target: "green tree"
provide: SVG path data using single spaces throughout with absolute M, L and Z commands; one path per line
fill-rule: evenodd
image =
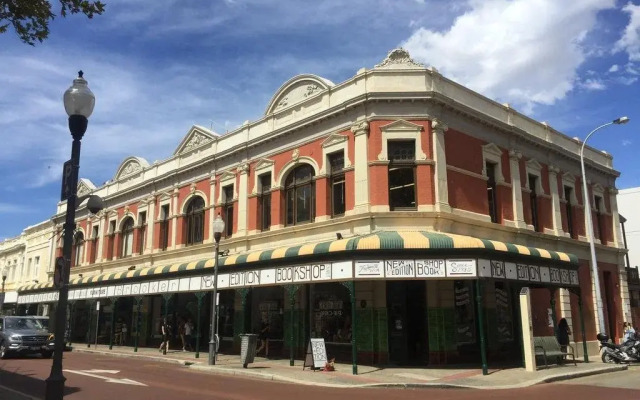
M 0 34 L 7 32 L 8 28 L 12 26 L 16 33 L 23 42 L 33 46 L 36 41 L 43 42 L 49 36 L 49 23 L 57 16 L 52 11 L 52 4 L 46 0 L 0 0 Z M 92 18 L 95 14 L 99 15 L 103 13 L 105 8 L 105 4 L 99 1 L 75 0 L 58 0 L 61 5 L 60 16 L 65 17 L 69 14 L 84 13 L 88 18 Z

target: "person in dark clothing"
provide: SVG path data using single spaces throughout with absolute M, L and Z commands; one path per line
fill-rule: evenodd
M 571 332 L 566 319 L 562 317 L 559 322 L 557 327 L 556 336 L 557 340 L 560 345 L 561 351 L 566 352 L 568 346 L 570 341 L 570 336 Z M 565 356 L 564 355 L 560 361 L 564 361 Z
M 258 349 L 256 350 L 256 354 L 260 353 L 264 348 L 265 351 L 265 357 L 268 357 L 269 349 L 269 332 L 270 328 L 269 323 L 265 322 L 263 322 L 261 328 L 258 339 L 260 340 L 260 345 Z

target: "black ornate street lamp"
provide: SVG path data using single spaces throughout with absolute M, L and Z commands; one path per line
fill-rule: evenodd
M 80 154 L 81 140 L 87 128 L 88 118 L 93 111 L 95 103 L 95 97 L 88 87 L 87 82 L 83 77 L 83 72 L 79 70 L 79 76 L 73 82 L 72 86 L 66 90 L 63 97 L 65 110 L 69 116 L 68 120 L 70 132 L 73 138 L 71 158 L 65 165 L 65 170 L 63 176 L 63 195 L 66 199 L 67 205 L 64 227 L 63 252 L 63 260 L 57 268 L 56 284 L 59 288 L 59 296 L 55 316 L 55 343 L 53 361 L 50 375 L 46 380 L 45 400 L 62 400 L 64 395 L 64 383 L 66 379 L 62 372 L 62 361 L 65 339 L 66 317 L 68 294 L 68 288 L 73 234 L 75 227 L 75 213 L 77 198 L 77 189 Z
M 212 307 L 211 316 L 211 327 L 209 347 L 209 354 L 208 365 L 215 365 L 216 363 L 217 342 L 218 338 L 216 334 L 217 332 L 217 320 L 216 316 L 217 310 L 217 282 L 218 266 L 219 244 L 222 233 L 225 227 L 225 222 L 218 214 L 213 223 L 215 245 L 214 258 L 214 283 L 211 306 Z
M 0 315 L 4 314 L 3 313 L 5 294 L 5 282 L 7 278 L 8 274 L 8 272 L 7 268 L 3 268 L 2 273 L 2 282 L 1 291 L 2 297 L 0 303 Z

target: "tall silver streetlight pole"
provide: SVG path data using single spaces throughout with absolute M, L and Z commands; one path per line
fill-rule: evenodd
M 211 315 L 209 351 L 208 365 L 216 365 L 216 355 L 218 343 L 217 342 L 217 320 L 216 316 L 217 312 L 217 286 L 219 243 L 225 227 L 225 222 L 218 214 L 213 223 L 215 245 L 214 258 L 214 284 L 211 305 Z
M 60 264 L 56 266 L 59 276 L 56 283 L 59 287 L 59 296 L 55 316 L 54 336 L 55 340 L 54 355 L 50 375 L 46 380 L 45 400 L 62 400 L 64 395 L 64 384 L 66 379 L 63 374 L 62 364 L 65 336 L 67 310 L 68 290 L 73 234 L 75 227 L 75 212 L 77 200 L 77 187 L 80 156 L 81 140 L 87 128 L 88 118 L 92 113 L 95 105 L 95 98 L 83 76 L 82 70 L 79 75 L 73 82 L 72 86 L 66 90 L 63 97 L 65 109 L 68 115 L 69 128 L 73 139 L 72 146 L 71 158 L 65 165 L 63 176 L 63 200 L 67 200 L 67 205 L 64 228 L 63 253 Z
M 599 333 L 606 333 L 604 321 L 603 305 L 602 301 L 596 255 L 595 248 L 595 243 L 592 220 L 590 202 L 585 171 L 584 158 L 584 149 L 588 139 L 597 131 L 607 126 L 614 124 L 618 125 L 627 123 L 630 119 L 624 116 L 602 125 L 596 128 L 588 134 L 582 144 L 580 151 L 580 157 L 582 177 L 584 202 L 585 212 L 585 216 L 590 245 L 591 259 L 591 269 L 595 288 L 596 304 L 599 322 Z

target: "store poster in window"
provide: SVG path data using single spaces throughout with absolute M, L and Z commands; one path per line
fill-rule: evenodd
M 464 344 L 475 343 L 475 326 L 474 303 L 472 300 L 472 292 L 469 281 L 454 281 L 455 303 L 455 324 L 456 330 L 455 332 L 457 344 Z
M 334 293 L 316 293 L 316 298 L 314 304 L 314 320 L 313 333 L 314 337 L 321 337 L 325 339 L 325 342 L 331 342 L 346 343 L 351 341 L 352 330 L 351 326 L 350 307 L 347 307 L 350 303 Z
M 513 341 L 513 321 L 510 303 L 509 291 L 504 287 L 504 283 L 500 282 L 496 282 L 495 292 L 496 304 L 497 333 L 499 342 L 508 342 Z

